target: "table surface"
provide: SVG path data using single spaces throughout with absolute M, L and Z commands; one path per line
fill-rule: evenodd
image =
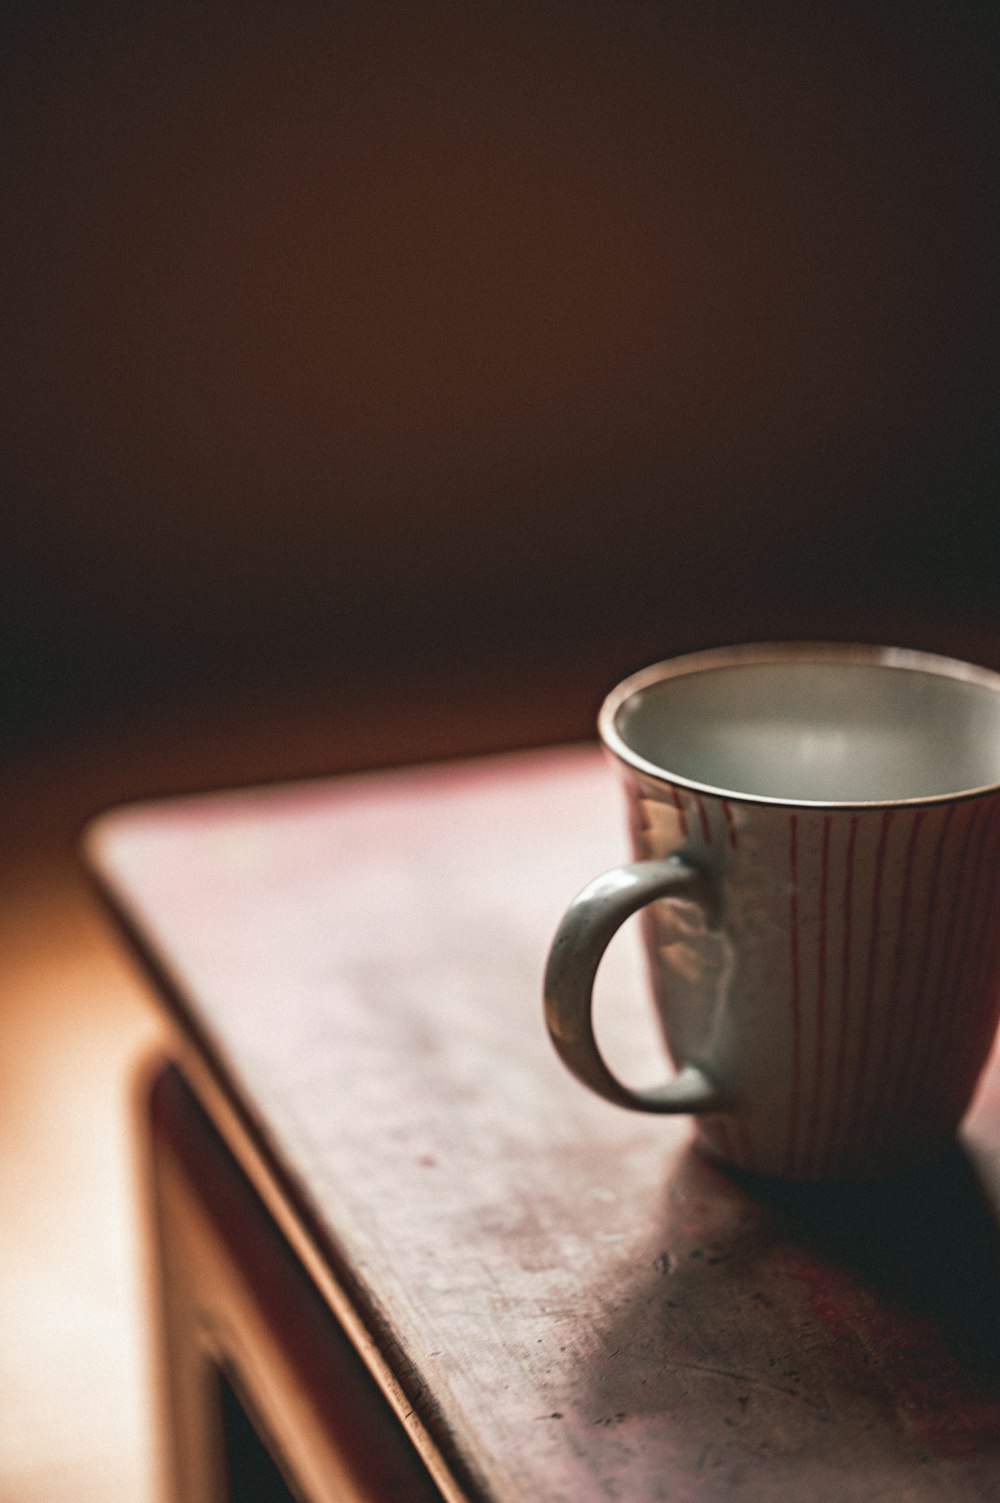
M 941 1161 L 889 1183 L 833 1187 L 779 1186 L 731 1176 L 695 1148 L 687 1120 L 638 1118 L 593 1098 L 561 1069 L 542 1028 L 540 990 L 546 947 L 566 900 L 594 874 L 626 855 L 618 789 L 596 750 L 584 746 L 164 802 L 105 815 L 88 834 L 88 864 L 178 1025 L 178 1037 L 217 1089 L 223 1117 L 297 1230 L 319 1276 L 448 1497 L 488 1500 L 753 1500 L 989 1499 L 1000 1490 L 1000 1067 L 992 1063 L 959 1143 Z M 617 940 L 599 977 L 599 1026 L 612 1062 L 636 1080 L 663 1071 L 633 924 Z

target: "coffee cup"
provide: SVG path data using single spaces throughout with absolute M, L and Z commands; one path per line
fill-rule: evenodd
M 599 735 L 623 782 L 633 860 L 598 876 L 570 903 L 551 945 L 545 977 L 545 1020 L 558 1054 L 572 1073 L 600 1097 L 642 1113 L 691 1113 L 707 1150 L 742 1170 L 789 1179 L 869 1178 L 900 1171 L 945 1149 L 969 1106 L 994 1040 L 1000 1000 L 1000 674 L 936 655 L 893 648 L 799 643 L 717 649 L 677 658 L 633 674 L 610 693 L 599 714 Z M 653 998 L 674 1073 L 652 1089 L 633 1088 L 611 1071 L 594 1034 L 592 992 L 600 959 L 620 924 L 639 911 Z

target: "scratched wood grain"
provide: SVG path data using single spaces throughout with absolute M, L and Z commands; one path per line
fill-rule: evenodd
M 184 1031 L 208 1060 L 282 1175 L 295 1215 L 324 1241 L 411 1402 L 471 1497 L 512 1500 L 770 1500 L 991 1499 L 1000 1495 L 1000 1075 L 992 1066 L 961 1139 L 943 1160 L 888 1184 L 785 1188 L 732 1177 L 693 1147 L 687 1122 L 637 1118 L 592 1098 L 562 1071 L 542 1031 L 539 995 L 546 946 L 564 903 L 591 876 L 626 853 L 618 796 L 610 772 L 589 747 L 171 802 L 108 815 L 91 833 L 88 852 L 98 879 Z M 600 1028 L 617 1067 L 653 1080 L 660 1069 L 635 935 L 624 933 L 601 974 Z

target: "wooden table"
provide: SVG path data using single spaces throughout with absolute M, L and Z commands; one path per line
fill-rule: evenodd
M 563 1072 L 542 1030 L 539 991 L 546 946 L 565 901 L 597 871 L 623 857 L 625 843 L 614 779 L 592 748 L 574 748 L 139 806 L 104 817 L 89 833 L 89 864 L 175 1022 L 175 1060 L 150 1089 L 146 1125 L 154 1165 L 176 1497 L 190 1503 L 233 1497 L 305 1496 L 578 1503 L 585 1499 L 927 1501 L 1000 1497 L 1000 1070 L 992 1065 L 960 1142 L 943 1160 L 889 1184 L 786 1188 L 732 1177 L 693 1148 L 687 1121 L 635 1117 L 594 1099 Z M 613 1062 L 636 1078 L 656 1078 L 660 1065 L 635 935 L 625 930 L 601 972 L 598 1022 Z M 245 1495 L 234 1478 L 249 1465 L 259 1480 Z

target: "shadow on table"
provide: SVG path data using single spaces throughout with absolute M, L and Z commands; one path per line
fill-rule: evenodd
M 885 1180 L 836 1184 L 794 1184 L 735 1174 L 731 1178 L 787 1221 L 789 1231 L 816 1250 L 827 1263 L 844 1266 L 865 1279 L 886 1304 L 934 1322 L 952 1353 L 981 1373 L 1000 1377 L 1000 1235 L 997 1212 L 966 1148 L 956 1141 L 938 1160 Z
M 575 1397 L 588 1426 L 608 1426 L 608 1446 L 628 1457 L 628 1482 L 638 1491 L 661 1471 L 687 1478 L 710 1471 L 735 1478 L 793 1475 L 806 1486 L 799 1464 L 806 1458 L 822 1497 L 839 1497 L 841 1467 L 876 1488 L 865 1496 L 941 1496 L 989 1497 L 1000 1438 L 1000 1237 L 995 1209 L 967 1151 L 957 1144 L 936 1162 L 884 1182 L 804 1186 L 766 1181 L 722 1169 L 690 1143 L 673 1159 L 663 1186 L 659 1217 L 607 1296 L 595 1343 L 581 1363 Z

